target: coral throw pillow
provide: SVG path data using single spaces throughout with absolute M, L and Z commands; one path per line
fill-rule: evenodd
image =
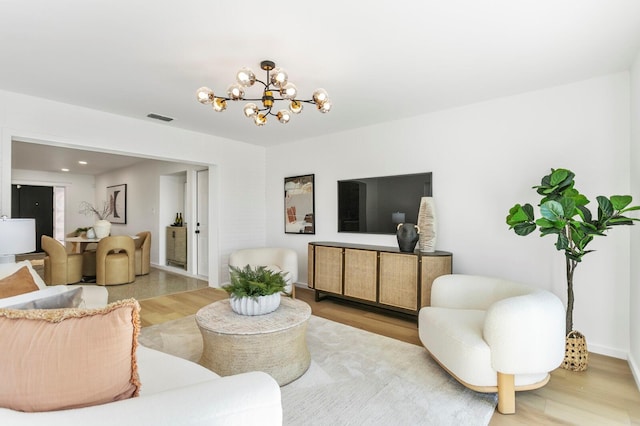
M 137 396 L 140 388 L 135 357 L 139 330 L 139 304 L 134 298 L 110 304 L 100 309 L 15 310 L 9 309 L 0 309 L 0 390 L 0 407 L 29 412 L 60 410 L 101 404 Z
M 26 266 L 25 266 L 8 276 L 0 279 L 0 298 L 4 298 L 39 290 L 39 288 L 36 284 L 30 272 Z

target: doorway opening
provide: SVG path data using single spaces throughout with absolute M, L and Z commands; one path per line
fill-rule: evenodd
M 170 159 L 140 156 L 126 153 L 114 153 L 62 146 L 50 142 L 25 140 L 12 137 L 11 164 L 13 184 L 47 186 L 54 192 L 53 231 L 47 233 L 63 243 L 65 239 L 65 231 L 87 226 L 87 218 L 74 209 L 81 201 L 93 201 L 99 198 L 99 191 L 110 184 L 109 180 L 137 184 L 138 194 L 128 196 L 133 217 L 120 227 L 118 233 L 135 233 L 141 229 L 151 229 L 158 236 L 152 240 L 152 257 L 160 269 L 166 268 L 165 226 L 173 223 L 176 211 L 183 212 L 184 223 L 189 227 L 189 252 L 188 268 L 172 267 L 168 269 L 188 275 L 196 275 L 200 278 L 218 283 L 218 267 L 207 259 L 203 262 L 198 262 L 199 252 L 208 257 L 213 250 L 207 246 L 200 250 L 190 245 L 200 240 L 207 244 L 213 239 L 200 227 L 199 238 L 194 238 L 195 223 L 205 224 L 206 220 L 196 220 L 196 171 L 209 168 L 208 164 L 183 163 Z M 164 208 L 157 202 L 167 194 L 157 187 L 156 173 L 159 178 L 173 173 L 182 174 L 189 187 L 182 183 L 183 194 L 178 203 L 180 208 L 171 207 L 170 217 L 165 217 Z M 69 173 L 60 173 L 49 164 L 60 158 L 70 164 L 80 163 L 79 159 L 89 159 L 91 169 L 86 173 L 80 170 Z M 209 212 L 200 210 L 200 217 L 208 218 Z M 46 158 L 51 161 L 34 163 L 33 158 L 40 160 Z M 214 276 L 210 278 L 206 272 L 212 272 Z M 198 269 L 198 263 L 206 266 Z

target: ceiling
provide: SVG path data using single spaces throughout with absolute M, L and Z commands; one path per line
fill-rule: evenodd
M 495 98 L 582 80 L 628 69 L 640 46 L 640 0 L 427 0 L 411 2 L 326 0 L 321 2 L 233 0 L 193 0 L 182 2 L 130 0 L 0 0 L 0 89 L 53 100 L 263 146 L 269 146 L 403 118 Z M 227 111 L 218 114 L 197 102 L 194 94 L 201 85 L 211 87 L 216 93 L 224 93 L 240 67 L 249 66 L 262 78 L 259 62 L 268 58 L 285 69 L 304 97 L 320 86 L 327 90 L 334 105 L 330 113 L 320 114 L 311 104 L 284 126 L 273 119 L 260 129 L 242 115 L 242 103 L 230 102 Z M 145 117 L 151 112 L 175 118 L 167 124 Z
M 33 170 L 45 172 L 60 173 L 64 170 L 70 174 L 91 175 L 98 175 L 129 166 L 145 160 L 144 158 L 126 156 L 122 155 L 68 148 L 50 145 L 13 141 L 12 146 L 12 169 Z

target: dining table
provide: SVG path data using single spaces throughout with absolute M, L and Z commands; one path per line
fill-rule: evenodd
M 102 238 L 89 238 L 85 236 L 73 236 L 71 237 L 65 237 L 65 242 L 70 242 L 72 245 L 72 253 L 81 253 L 85 251 L 88 244 L 93 243 L 98 243 Z M 135 240 L 140 237 L 136 235 L 131 235 L 130 237 Z

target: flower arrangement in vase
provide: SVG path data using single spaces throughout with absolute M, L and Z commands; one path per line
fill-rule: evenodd
M 111 224 L 107 219 L 113 212 L 113 207 L 109 202 L 104 202 L 102 207 L 100 210 L 88 202 L 84 201 L 80 204 L 79 213 L 89 216 L 94 215 L 98 218 L 93 227 L 96 238 L 104 238 L 110 234 Z

